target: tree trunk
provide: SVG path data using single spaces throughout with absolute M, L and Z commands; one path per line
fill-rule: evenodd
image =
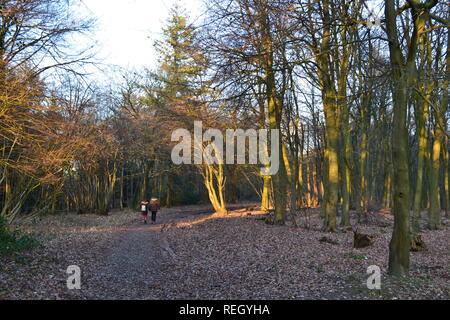
M 427 103 L 420 98 L 418 98 L 417 106 L 416 119 L 416 124 L 418 136 L 418 157 L 417 180 L 414 196 L 413 212 L 412 227 L 413 232 L 420 232 L 420 216 L 422 201 L 424 162 L 426 157 L 427 151 L 427 131 L 425 127 L 426 120 L 428 116 L 428 107 Z
M 271 180 L 271 176 L 268 176 L 264 175 L 263 178 L 263 187 L 261 203 L 261 210 L 265 211 L 269 211 L 270 207 L 270 194 Z
M 406 62 L 401 49 L 397 30 L 395 0 L 385 0 L 386 29 L 389 42 L 390 59 L 393 79 L 392 91 L 393 101 L 393 132 L 392 141 L 394 172 L 394 205 L 393 209 L 394 217 L 394 227 L 392 236 L 389 247 L 389 273 L 396 276 L 404 276 L 409 274 L 409 267 L 410 231 L 409 224 L 410 201 L 409 178 L 408 147 L 407 112 L 408 76 L 413 75 L 415 55 L 419 33 L 417 22 L 417 15 L 413 12 L 414 21 L 415 23 L 408 54 Z
M 428 229 L 435 230 L 439 228 L 441 223 L 440 220 L 441 211 L 441 207 L 439 199 L 439 181 L 440 161 L 440 157 L 442 141 L 442 130 L 439 124 L 439 120 L 437 116 L 436 123 L 434 129 L 434 138 L 432 146 L 431 155 L 431 161 L 429 177 L 429 185 L 430 189 L 429 193 L 429 197 L 430 205 L 429 210 Z

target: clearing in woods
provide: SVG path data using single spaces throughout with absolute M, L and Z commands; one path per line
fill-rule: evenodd
M 164 208 L 159 212 L 156 224 L 141 225 L 138 213 L 130 211 L 114 211 L 110 216 L 82 215 L 51 216 L 18 222 L 16 226 L 26 230 L 36 232 L 43 245 L 16 257 L 2 258 L 0 278 L 0 298 L 5 299 L 240 299 L 354 299 L 361 298 L 380 299 L 407 298 L 430 299 L 449 299 L 449 289 L 449 227 L 445 226 L 442 230 L 421 233 L 428 246 L 426 251 L 411 253 L 411 279 L 391 279 L 386 275 L 389 239 L 391 235 L 392 217 L 387 211 L 378 213 L 369 225 L 358 225 L 358 231 L 377 235 L 373 246 L 360 249 L 353 248 L 353 235 L 351 231 L 329 234 L 321 231 L 320 209 L 308 209 L 309 228 L 305 228 L 307 221 L 304 216 L 297 217 L 297 226 L 275 226 L 265 223 L 265 215 L 260 211 L 246 209 L 242 206 L 231 207 L 230 215 L 223 217 L 211 216 L 212 208 L 206 205 Z M 369 265 L 379 265 L 382 271 L 382 290 L 368 290 L 366 284 L 366 270 Z M 67 290 L 66 284 L 68 265 L 79 265 L 82 273 L 80 290 Z M 318 241 L 325 235 L 331 242 Z

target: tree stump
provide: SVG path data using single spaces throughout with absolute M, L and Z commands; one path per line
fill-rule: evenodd
M 410 241 L 410 251 L 414 252 L 425 251 L 427 248 L 425 243 L 421 235 L 417 234 L 411 234 Z
M 360 233 L 358 231 L 354 231 L 354 247 L 357 248 L 363 248 L 369 246 L 373 244 L 376 237 L 376 235 L 372 235 Z

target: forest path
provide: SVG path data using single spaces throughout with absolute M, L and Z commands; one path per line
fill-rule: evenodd
M 164 276 L 161 272 L 161 264 L 169 262 L 176 256 L 169 246 L 164 230 L 165 226 L 190 216 L 213 212 L 207 208 L 203 210 L 185 211 L 166 209 L 158 213 L 156 224 L 151 224 L 150 217 L 147 225 L 137 219 L 121 231 L 117 239 L 113 240 L 106 256 L 99 258 L 99 265 L 89 280 L 92 284 L 89 296 L 95 299 L 157 299 L 151 293 L 164 284 Z
M 100 264 L 100 268 L 97 271 L 92 280 L 97 284 L 94 289 L 93 296 L 97 299 L 151 299 L 152 297 L 147 295 L 153 291 L 148 289 L 157 281 L 158 265 L 160 256 L 158 240 L 159 229 L 152 225 L 136 227 L 123 231 L 117 244 L 111 248 L 109 253 Z

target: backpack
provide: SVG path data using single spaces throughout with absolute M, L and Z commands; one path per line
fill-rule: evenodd
M 148 210 L 147 206 L 148 202 L 141 201 L 141 205 L 140 203 L 141 208 L 141 212 L 147 212 Z

